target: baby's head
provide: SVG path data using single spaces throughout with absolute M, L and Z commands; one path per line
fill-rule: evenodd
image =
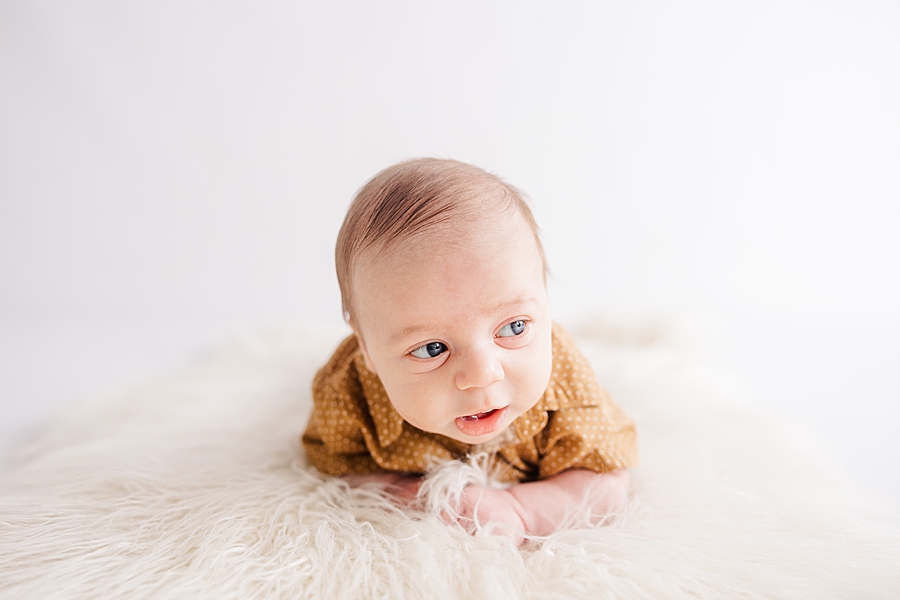
M 470 165 L 450 160 L 421 159 L 398 164 L 379 173 L 357 193 L 338 236 L 336 262 L 345 316 L 357 336 L 367 368 L 378 375 L 395 409 L 407 422 L 420 429 L 472 444 L 489 441 L 538 401 L 548 384 L 552 365 L 551 322 L 545 284 L 545 260 L 532 213 L 518 191 L 495 176 Z

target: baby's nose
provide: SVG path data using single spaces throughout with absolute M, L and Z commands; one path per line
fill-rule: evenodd
M 459 364 L 455 379 L 456 386 L 461 390 L 485 387 L 504 378 L 504 371 L 499 359 L 490 352 L 471 352 L 464 356 L 460 357 Z

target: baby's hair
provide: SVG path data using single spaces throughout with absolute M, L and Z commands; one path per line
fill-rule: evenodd
M 342 297 L 342 306 L 345 319 L 352 322 L 352 309 L 354 301 L 352 279 L 355 267 L 361 255 L 370 250 L 377 253 L 399 242 L 410 240 L 461 221 L 474 221 L 484 216 L 485 207 L 512 208 L 524 217 L 533 234 L 546 273 L 546 261 L 535 219 L 521 192 L 497 176 L 472 165 L 453 160 L 430 158 L 420 158 L 393 165 L 378 173 L 359 190 L 349 208 L 338 236 L 335 253 L 337 275 Z

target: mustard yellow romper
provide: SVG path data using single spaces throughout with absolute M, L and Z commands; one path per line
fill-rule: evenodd
M 605 472 L 638 464 L 635 425 L 598 384 L 587 361 L 561 326 L 553 324 L 553 369 L 547 389 L 536 405 L 515 420 L 501 435 L 485 444 L 469 445 L 439 434 L 425 432 L 405 422 L 392 406 L 378 377 L 366 368 L 356 339 L 353 335 L 343 341 L 329 361 L 316 375 L 313 385 L 314 408 L 302 440 L 309 462 L 322 472 L 331 475 L 364 474 L 390 471 L 397 472 L 424 473 L 436 463 L 462 458 L 485 450 L 493 454 L 497 477 L 502 481 L 513 483 L 547 478 L 569 469 L 581 468 Z

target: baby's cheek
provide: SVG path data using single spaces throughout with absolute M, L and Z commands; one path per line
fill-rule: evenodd
M 536 352 L 532 357 L 524 371 L 524 377 L 528 390 L 528 398 L 534 398 L 535 403 L 542 396 L 549 384 L 552 371 L 552 352 Z
M 406 421 L 412 425 L 424 431 L 434 432 L 439 419 L 434 400 L 434 395 L 427 390 L 417 390 L 412 393 L 403 394 L 396 399 L 391 396 L 391 402 L 398 414 Z
M 545 332 L 541 332 L 531 347 L 532 351 L 529 356 L 529 370 L 541 386 L 545 387 L 549 381 L 553 365 L 553 344 L 551 330 Z

